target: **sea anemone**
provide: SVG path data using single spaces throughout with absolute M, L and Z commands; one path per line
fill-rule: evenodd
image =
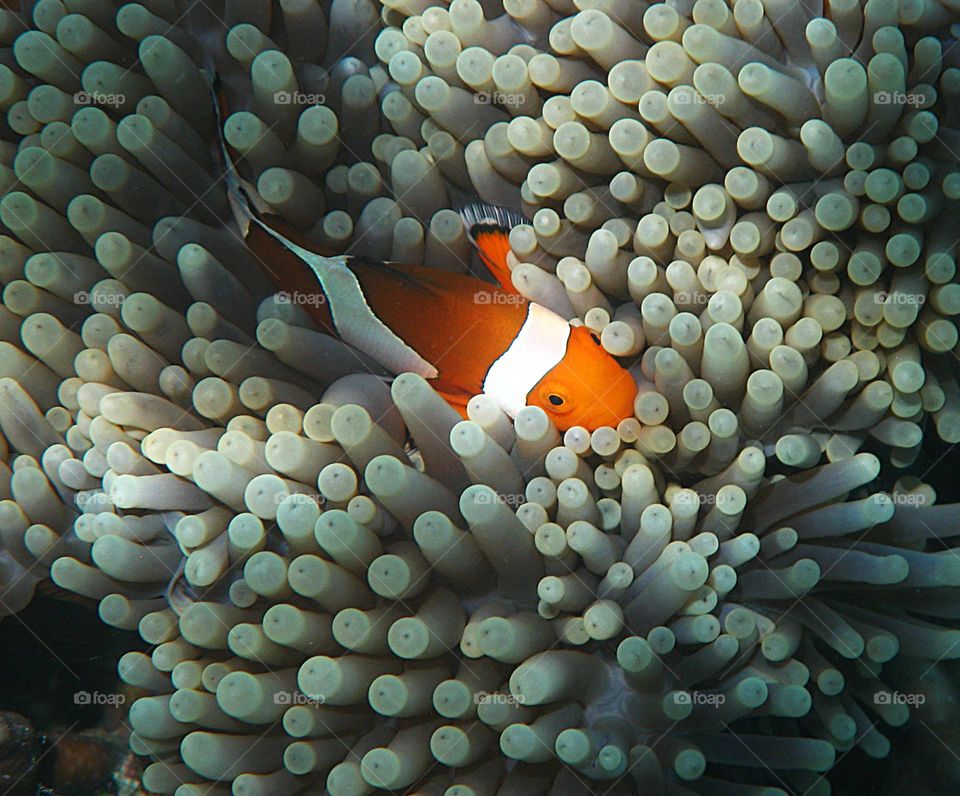
M 825 772 L 852 746 L 882 758 L 890 744 L 877 725 L 901 726 L 914 706 L 954 698 L 936 663 L 960 656 L 955 599 L 959 506 L 941 504 L 923 475 L 889 475 L 916 462 L 927 429 L 950 445 L 960 441 L 955 272 L 959 70 L 952 66 L 955 10 L 935 3 L 832 3 L 824 16 L 774 0 L 679 3 L 454 0 L 449 5 L 361 0 L 230 0 L 214 9 L 161 0 L 126 5 L 40 0 L 20 13 L 0 9 L 0 108 L 7 114 L 0 144 L 0 430 L 0 579 L 3 614 L 21 611 L 42 579 L 95 601 L 104 623 L 138 633 L 152 648 L 120 658 L 120 678 L 151 693 L 130 706 L 131 749 L 152 759 L 143 782 L 154 793 L 441 792 L 454 796 L 500 792 L 829 793 Z M 522 209 L 530 220 L 510 232 L 513 281 L 520 293 L 592 328 L 639 380 L 634 417 L 613 428 L 556 430 L 542 411 L 528 406 L 511 422 L 490 399 L 474 397 L 463 420 L 419 375 L 398 373 L 387 387 L 371 361 L 314 327 L 302 305 L 319 296 L 276 292 L 231 220 L 217 138 L 219 124 L 243 175 L 269 207 L 323 249 L 463 271 L 471 267 L 470 242 L 454 206 L 467 195 Z M 211 71 L 223 82 L 222 121 L 211 97 Z
M 404 374 L 388 390 L 373 376 L 349 376 L 335 382 L 307 412 L 279 403 L 262 419 L 238 412 L 224 425 L 204 423 L 159 395 L 85 383 L 75 397 L 89 418 L 91 447 L 79 458 L 64 445 L 50 445 L 57 476 L 88 479 L 75 495 L 25 456 L 12 478 L 5 529 L 17 511 L 26 555 L 49 564 L 55 584 L 98 601 L 104 622 L 138 632 L 154 649 L 122 656 L 119 675 L 131 685 L 154 692 L 130 706 L 131 748 L 157 759 L 144 774 L 149 790 L 188 794 L 231 780 L 236 794 L 293 792 L 325 783 L 332 794 L 433 786 L 494 788 L 500 781 L 571 787 L 579 780 L 619 780 L 658 790 L 678 781 L 719 793 L 738 776 L 704 777 L 708 764 L 770 769 L 781 783 L 806 792 L 854 742 L 878 758 L 890 745 L 875 723 L 903 724 L 910 705 L 950 697 L 950 686 L 932 678 L 921 691 L 884 664 L 907 657 L 933 662 L 960 656 L 960 630 L 936 622 L 955 615 L 948 602 L 960 579 L 955 551 L 921 552 L 927 542 L 956 534 L 958 507 L 934 505 L 931 490 L 908 479 L 889 493 L 869 491 L 881 468 L 875 455 L 863 453 L 786 477 L 764 478 L 765 456 L 748 446 L 718 475 L 682 487 L 631 445 L 599 437 L 579 455 L 561 441 L 540 408 L 524 409 L 513 427 L 480 397 L 470 406 L 477 420 L 461 421 L 420 376 Z M 30 404 L 15 381 L 4 379 L 5 406 Z M 68 533 L 57 534 L 74 500 L 84 510 Z M 194 402 L 213 391 L 199 382 Z M 417 455 L 401 447 L 409 433 Z M 238 387 L 221 379 L 224 394 Z

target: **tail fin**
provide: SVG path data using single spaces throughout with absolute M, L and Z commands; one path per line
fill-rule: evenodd
M 225 97 L 223 93 L 219 76 L 212 68 L 208 68 L 208 77 L 210 81 L 217 128 L 218 142 L 224 168 L 224 178 L 227 189 L 229 203 L 235 220 L 244 239 L 248 236 L 250 229 L 250 222 L 259 216 L 270 212 L 269 206 L 264 203 L 253 186 L 241 177 L 232 158 L 224 132 L 224 116 L 227 110 Z
M 225 177 L 231 207 L 243 238 L 279 288 L 288 289 L 300 284 L 309 274 L 315 294 L 319 285 L 323 299 L 315 302 L 324 326 L 341 339 L 396 373 L 412 371 L 426 378 L 436 378 L 439 371 L 402 340 L 379 319 L 368 305 L 358 280 L 344 256 L 328 257 L 316 251 L 310 243 L 288 229 L 288 225 L 268 219 L 272 212 L 252 185 L 244 181 L 237 171 L 224 136 L 220 97 L 215 78 L 212 82 L 220 147 L 224 163 Z
M 484 203 L 474 203 L 462 207 L 459 212 L 464 223 L 469 237 L 481 259 L 500 284 L 504 291 L 516 293 L 507 261 L 507 256 L 510 250 L 509 235 L 511 229 L 519 224 L 527 224 L 527 220 L 517 211 Z
M 272 228 L 276 227 L 300 243 L 307 243 L 278 218 L 259 195 L 255 187 L 240 175 L 224 133 L 224 120 L 229 111 L 221 80 L 211 60 L 205 68 L 211 92 L 217 130 L 217 145 L 220 152 L 229 205 L 241 238 L 258 262 L 262 270 L 278 290 L 308 294 L 316 289 L 315 279 L 302 260 L 283 246 Z M 308 306 L 308 312 L 316 323 L 331 334 L 337 334 L 326 309 L 320 302 Z

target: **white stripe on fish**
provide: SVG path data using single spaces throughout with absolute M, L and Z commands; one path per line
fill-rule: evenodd
M 514 417 L 527 403 L 527 396 L 546 374 L 562 360 L 566 352 L 570 329 L 569 323 L 560 316 L 541 305 L 530 303 L 526 320 L 510 346 L 491 366 L 483 382 L 483 392 L 493 397 L 510 417 Z

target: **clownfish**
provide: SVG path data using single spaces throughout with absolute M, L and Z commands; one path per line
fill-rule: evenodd
M 475 250 L 499 283 L 499 287 L 476 277 L 417 265 L 373 261 L 365 257 L 345 255 L 325 256 L 267 208 L 251 186 L 239 178 L 220 133 L 227 172 L 228 194 L 246 243 L 269 268 L 270 275 L 280 289 L 310 294 L 322 291 L 324 299 L 305 306 L 316 324 L 395 374 L 408 371 L 419 373 L 465 418 L 467 402 L 477 394 L 486 393 L 513 419 L 524 406 L 539 406 L 562 432 L 576 425 L 592 430 L 632 417 L 637 387 L 633 377 L 600 344 L 599 337 L 585 326 L 575 326 L 549 308 L 527 300 L 513 288 L 507 261 L 509 230 L 524 218 L 506 209 L 478 203 L 460 210 Z

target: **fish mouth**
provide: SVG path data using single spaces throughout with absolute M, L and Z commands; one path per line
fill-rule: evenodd
M 601 400 L 604 410 L 604 423 L 598 423 L 596 427 L 605 426 L 615 427 L 622 421 L 634 416 L 634 403 L 637 393 L 637 385 L 629 373 L 623 372 L 611 386 L 610 391 Z
M 581 413 L 564 418 L 564 430 L 574 426 L 581 426 L 592 432 L 602 427 L 616 428 L 619 423 L 634 416 L 633 406 L 637 392 L 637 385 L 628 373 L 624 373 L 612 382 L 608 390 L 597 398 L 594 404 Z

